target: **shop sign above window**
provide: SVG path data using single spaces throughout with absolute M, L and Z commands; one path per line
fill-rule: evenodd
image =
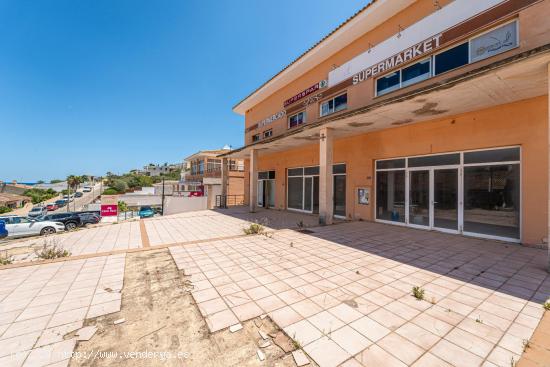
M 320 89 L 324 88 L 328 85 L 328 81 L 326 80 L 322 80 L 322 81 L 310 87 L 290 98 L 286 100 L 283 104 L 285 108 L 290 105 L 315 92 Z
M 470 52 L 471 62 L 476 62 L 510 50 L 518 46 L 518 40 L 517 33 L 518 35 L 517 21 L 512 22 L 483 34 L 478 37 L 474 38 L 470 41 Z

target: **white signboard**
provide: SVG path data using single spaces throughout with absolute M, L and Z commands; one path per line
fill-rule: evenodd
M 479 61 L 510 50 L 518 46 L 518 34 L 517 21 L 515 21 L 495 29 L 471 40 L 470 43 L 470 61 L 473 62 Z
M 434 10 L 433 13 L 400 32 L 398 38 L 397 34 L 366 51 L 339 67 L 329 73 L 329 88 L 341 82 L 366 69 L 370 68 L 399 53 L 429 39 L 458 24 L 505 1 L 506 0 L 484 0 L 480 1 L 464 0 L 456 0 L 438 10 Z

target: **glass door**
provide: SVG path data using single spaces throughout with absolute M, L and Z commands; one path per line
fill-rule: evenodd
M 458 231 L 458 211 L 458 168 L 451 168 L 447 169 L 433 169 L 433 227 L 436 228 L 446 230 Z
M 264 180 L 258 180 L 257 185 L 258 183 L 257 199 L 259 208 L 264 206 Z
M 414 226 L 431 227 L 430 212 L 431 212 L 430 203 L 430 170 L 411 170 L 409 173 L 409 203 L 408 208 L 409 220 L 409 224 Z
M 334 175 L 333 177 L 334 181 L 333 186 L 334 184 L 333 205 L 334 215 L 340 217 L 346 217 L 346 175 Z
M 265 184 L 266 189 L 266 193 L 265 197 L 267 198 L 267 207 L 274 208 L 275 206 L 275 180 L 266 180 L 266 186 Z
M 313 202 L 313 177 L 309 176 L 305 177 L 304 184 L 304 205 L 303 210 L 305 211 L 312 212 L 313 206 L 312 208 Z

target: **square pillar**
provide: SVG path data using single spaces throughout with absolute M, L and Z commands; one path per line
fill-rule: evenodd
M 320 159 L 319 196 L 319 223 L 322 225 L 332 224 L 333 220 L 333 176 L 332 172 L 333 162 L 333 130 L 329 128 L 322 128 L 320 132 Z
M 227 207 L 228 182 L 229 182 L 228 176 L 229 174 L 229 160 L 226 158 L 222 158 L 221 165 L 221 194 L 220 203 L 219 203 L 221 207 Z
M 255 148 L 250 151 L 249 179 L 249 204 L 250 212 L 255 212 L 257 207 L 258 197 L 257 198 L 258 190 L 258 168 L 257 170 L 258 162 L 258 152 Z

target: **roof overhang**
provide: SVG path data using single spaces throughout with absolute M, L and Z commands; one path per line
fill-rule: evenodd
M 256 105 L 275 92 L 307 72 L 363 35 L 378 26 L 416 1 L 417 0 L 373 0 L 355 15 L 345 22 L 273 77 L 236 105 L 233 107 L 233 111 L 242 115 L 251 108 Z
M 456 77 L 387 99 L 373 102 L 369 105 L 321 120 L 315 123 L 305 125 L 295 130 L 291 130 L 282 135 L 234 150 L 223 156 L 235 158 L 248 158 L 251 150 L 256 148 L 260 156 L 303 146 L 307 144 L 318 144 L 320 129 L 324 127 L 334 128 L 334 138 L 340 138 L 447 117 L 536 97 L 548 94 L 548 64 L 550 64 L 550 44 L 538 48 L 480 68 Z

